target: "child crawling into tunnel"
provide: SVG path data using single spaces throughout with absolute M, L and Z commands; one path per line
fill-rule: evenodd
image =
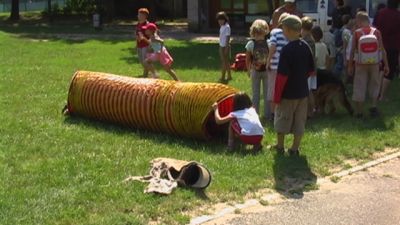
M 229 123 L 228 142 L 228 149 L 233 151 L 234 147 L 235 139 L 237 138 L 245 144 L 253 145 L 253 151 L 260 151 L 262 148 L 261 142 L 265 131 L 262 126 L 258 115 L 254 107 L 250 98 L 247 94 L 243 92 L 239 92 L 233 96 L 233 111 L 225 117 L 221 117 L 218 108 L 218 103 L 214 103 L 212 107 L 214 110 L 216 123 L 219 124 Z

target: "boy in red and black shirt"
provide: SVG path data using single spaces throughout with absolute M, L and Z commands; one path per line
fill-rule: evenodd
M 138 11 L 138 23 L 136 27 L 136 40 L 137 46 L 136 44 L 137 53 L 139 61 L 142 65 L 144 70 L 143 74 L 143 78 L 148 76 L 148 71 L 146 66 L 145 63 L 146 56 L 148 48 L 150 42 L 148 37 L 145 34 L 145 29 L 144 29 L 148 23 L 149 23 L 147 19 L 149 15 L 149 12 L 147 8 L 140 8 Z
M 292 146 L 288 151 L 290 155 L 299 155 L 299 148 L 302 137 L 304 133 L 307 116 L 308 101 L 307 98 L 309 94 L 308 79 L 309 76 L 315 76 L 313 55 L 307 43 L 299 38 L 302 26 L 300 18 L 294 15 L 291 15 L 282 20 L 283 33 L 290 42 L 282 48 L 277 73 L 275 86 L 274 101 L 276 103 L 274 127 L 277 133 L 277 144 L 275 147 L 278 153 L 284 153 L 284 139 L 286 134 L 293 134 L 294 138 Z

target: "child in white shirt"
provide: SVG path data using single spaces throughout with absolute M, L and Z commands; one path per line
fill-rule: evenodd
M 325 43 L 322 42 L 323 34 L 323 33 L 322 29 L 318 26 L 314 26 L 311 31 L 312 34 L 315 41 L 315 53 L 316 69 L 319 70 L 325 70 L 328 68 L 329 56 L 329 52 L 327 47 Z
M 218 12 L 216 18 L 220 26 L 219 39 L 219 52 L 221 60 L 221 77 L 219 81 L 222 83 L 226 83 L 227 81 L 232 80 L 229 58 L 230 58 L 230 43 L 231 29 L 229 23 L 229 19 L 225 12 Z M 226 75 L 227 73 L 227 77 L 226 79 Z
M 261 142 L 263 138 L 264 131 L 257 113 L 253 106 L 250 98 L 247 94 L 243 92 L 239 92 L 233 96 L 233 111 L 228 115 L 224 117 L 220 116 L 218 108 L 218 103 L 214 103 L 212 107 L 215 111 L 215 119 L 217 124 L 223 124 L 229 122 L 230 124 L 229 128 L 228 147 L 229 150 L 233 150 L 235 137 L 239 138 L 243 143 L 253 145 L 253 150 L 258 151 L 262 149 Z

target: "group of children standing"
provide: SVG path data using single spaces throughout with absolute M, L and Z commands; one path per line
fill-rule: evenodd
M 313 25 L 313 20 L 308 17 L 300 17 L 284 13 L 279 17 L 278 26 L 270 31 L 268 23 L 260 19 L 255 20 L 250 27 L 250 40 L 245 44 L 246 54 L 246 64 L 248 75 L 251 79 L 252 99 L 242 91 L 233 97 L 233 112 L 224 118 L 219 115 L 217 102 L 213 106 L 217 124 L 230 123 L 229 129 L 228 148 L 233 150 L 235 137 L 238 137 L 243 143 L 253 145 L 255 150 L 260 150 L 264 130 L 259 118 L 260 110 L 260 96 L 262 90 L 264 103 L 263 117 L 267 120 L 274 121 L 274 126 L 277 133 L 277 143 L 274 147 L 278 153 L 284 153 L 284 142 L 286 134 L 293 134 L 293 144 L 288 150 L 289 155 L 299 155 L 299 150 L 307 119 L 313 115 L 315 109 L 313 93 L 317 88 L 317 71 L 325 71 L 332 66 L 332 51 L 323 41 L 323 32 L 321 28 Z M 388 66 L 380 32 L 369 25 L 369 18 L 367 12 L 358 12 L 354 22 L 347 18 L 343 18 L 345 25 L 342 33 L 343 47 L 339 50 L 343 55 L 344 63 L 351 76 L 355 67 L 353 91 L 353 100 L 356 104 L 356 117 L 362 117 L 362 104 L 365 99 L 365 94 L 368 87 L 372 102 L 371 115 L 377 115 L 376 102 L 378 98 L 380 81 L 379 63 L 382 63 L 382 71 L 388 74 Z M 147 21 L 148 9 L 139 9 L 139 23 L 137 27 L 137 46 L 138 56 L 144 68 L 144 76 L 158 77 L 152 63 L 158 60 L 168 72 L 175 80 L 179 80 L 171 67 L 173 60 L 163 44 L 163 40 L 157 34 L 157 26 Z M 224 12 L 219 12 L 216 17 L 220 26 L 219 51 L 221 62 L 221 83 L 232 79 L 229 60 L 231 30 L 228 17 Z M 352 29 L 353 22 L 359 29 Z
M 264 104 L 263 118 L 274 121 L 274 127 L 277 134 L 277 143 L 274 147 L 278 153 L 284 153 L 284 142 L 286 134 L 294 134 L 293 142 L 287 153 L 291 155 L 298 155 L 301 141 L 305 129 L 305 125 L 308 117 L 312 117 L 315 110 L 314 98 L 313 94 L 317 88 L 317 74 L 323 74 L 342 79 L 341 74 L 347 73 L 349 77 L 353 77 L 353 99 L 355 106 L 355 117 L 363 118 L 363 106 L 367 90 L 371 98 L 371 107 L 368 111 L 372 117 L 378 116 L 377 102 L 380 92 L 382 76 L 389 73 L 388 61 L 382 41 L 381 32 L 370 25 L 368 14 L 364 11 L 359 11 L 353 21 L 348 15 L 342 17 L 344 25 L 341 35 L 342 46 L 330 48 L 323 41 L 324 34 L 320 26 L 314 26 L 312 18 L 306 17 L 301 18 L 285 13 L 280 16 L 278 26 L 270 32 L 268 24 L 263 20 L 255 20 L 250 28 L 250 39 L 245 46 L 246 52 L 246 63 L 248 74 L 251 79 L 252 93 L 252 107 L 256 113 L 246 113 L 254 116 L 250 119 L 245 120 L 234 112 L 225 118 L 220 118 L 216 109 L 215 114 L 217 122 L 231 121 L 230 132 L 236 134 L 244 142 L 242 137 L 244 133 L 236 132 L 237 125 L 260 127 L 259 117 L 260 113 L 260 100 L 261 90 L 263 90 Z M 231 146 L 233 136 L 231 134 L 227 146 Z M 338 53 L 342 55 L 342 60 L 337 60 Z M 259 150 L 259 143 L 253 146 Z M 267 41 L 267 34 L 271 35 Z
M 290 155 L 299 155 L 299 150 L 301 139 L 304 133 L 305 123 L 307 119 L 308 97 L 310 92 L 309 87 L 309 82 L 315 82 L 308 78 L 315 76 L 314 56 L 310 47 L 304 40 L 300 39 L 302 28 L 302 22 L 299 17 L 284 13 L 279 20 L 279 27 L 272 30 L 269 41 L 266 36 L 270 33 L 268 24 L 265 20 L 258 19 L 254 21 L 250 28 L 250 39 L 245 46 L 246 52 L 246 64 L 248 75 L 251 79 L 253 96 L 252 101 L 247 97 L 251 104 L 248 104 L 235 110 L 238 103 L 236 99 L 246 94 L 240 93 L 234 96 L 234 111 L 226 117 L 221 118 L 218 112 L 218 106 L 214 104 L 216 123 L 230 122 L 228 147 L 232 148 L 235 136 L 239 137 L 242 142 L 253 145 L 256 150 L 260 149 L 262 136 L 264 132 L 258 114 L 260 111 L 260 98 L 261 92 L 263 89 L 264 105 L 264 118 L 274 120 L 274 124 L 277 135 L 277 142 L 275 149 L 280 153 L 284 153 L 284 140 L 286 135 L 291 133 L 295 136 L 292 145 L 288 151 Z

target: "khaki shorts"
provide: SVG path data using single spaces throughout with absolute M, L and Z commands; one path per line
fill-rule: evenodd
M 277 74 L 277 70 L 267 70 L 268 79 L 267 83 L 268 85 L 267 100 L 269 101 L 273 101 L 275 88 L 275 82 Z
M 287 134 L 291 133 L 295 135 L 301 135 L 304 133 L 307 116 L 308 102 L 307 97 L 300 99 L 282 99 L 280 104 L 278 104 L 275 110 L 275 115 L 274 126 L 277 133 Z
M 147 51 L 148 47 L 144 47 L 142 48 L 137 48 L 137 53 L 139 62 L 142 64 L 146 63 L 145 62 L 145 61 L 147 55 Z
M 358 102 L 365 102 L 366 92 L 368 88 L 369 96 L 373 99 L 377 99 L 379 95 L 380 88 L 381 82 L 381 75 L 379 71 L 379 65 L 364 65 L 356 64 L 355 69 L 354 81 L 353 86 L 353 95 L 352 100 Z

